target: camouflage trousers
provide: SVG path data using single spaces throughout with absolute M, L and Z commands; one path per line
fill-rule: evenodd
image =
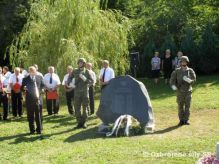
M 191 91 L 185 92 L 178 91 L 177 94 L 178 111 L 179 120 L 182 121 L 187 121 L 189 120 L 190 112 L 190 106 L 192 97 L 192 93 Z
M 89 106 L 89 97 L 87 92 L 75 92 L 74 102 L 75 114 L 78 124 L 84 124 L 86 121 L 88 116 Z M 81 107 L 82 105 L 82 109 L 81 111 Z

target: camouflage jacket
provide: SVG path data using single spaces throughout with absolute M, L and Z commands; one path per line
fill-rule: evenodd
M 75 92 L 87 92 L 88 90 L 89 83 L 90 84 L 94 83 L 93 82 L 93 81 L 92 77 L 90 73 L 87 69 L 83 68 L 84 69 L 79 68 L 77 69 L 75 69 L 73 75 L 74 73 L 75 83 Z M 87 78 L 86 81 L 84 81 L 79 77 L 81 73 L 83 75 Z
M 171 85 L 175 85 L 176 86 L 178 91 L 185 92 L 192 91 L 192 85 L 196 80 L 196 75 L 193 69 L 188 67 L 186 68 L 188 69 L 184 70 L 180 67 L 181 68 L 178 68 L 174 71 L 172 72 L 170 82 Z M 183 80 L 183 77 L 185 76 L 191 79 L 192 81 L 193 82 L 189 83 Z

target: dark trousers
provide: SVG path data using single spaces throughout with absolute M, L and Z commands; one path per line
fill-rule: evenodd
M 79 92 L 81 91 L 77 92 L 75 92 L 74 103 L 75 110 L 75 114 L 77 121 L 79 125 L 83 125 L 86 121 L 88 116 L 89 106 L 89 98 L 88 91 Z M 82 105 L 82 109 L 81 111 L 81 107 Z
M 191 91 L 187 92 L 182 92 L 178 91 L 177 94 L 178 111 L 179 120 L 182 121 L 187 121 L 189 120 L 190 112 L 190 108 L 192 96 L 192 92 Z
M 91 86 L 89 88 L 89 102 L 90 110 L 90 114 L 94 114 L 94 110 L 95 106 L 94 101 L 94 88 L 95 87 Z
M 6 120 L 8 116 L 8 101 L 7 94 L 2 94 L 4 93 L 0 92 L 0 101 L 2 102 L 3 106 L 3 119 Z
M 47 107 L 47 111 L 49 115 L 56 114 L 58 114 L 59 110 L 59 100 L 57 99 L 47 99 L 46 102 Z
M 22 116 L 22 95 L 21 91 L 20 93 L 14 93 L 13 90 L 11 94 L 12 100 L 12 112 L 14 117 L 17 117 L 17 113 L 19 116 Z
M 28 119 L 30 132 L 32 133 L 36 131 L 39 133 L 41 133 L 42 127 L 42 107 L 41 109 L 40 104 L 38 100 L 31 99 L 27 99 L 26 102 L 27 113 L 27 117 Z M 36 128 L 35 130 L 34 120 L 36 123 Z
M 42 111 L 43 107 L 43 98 L 41 94 L 39 100 L 40 98 L 40 108 Z
M 2 100 L 0 98 L 0 108 L 2 105 Z M 1 92 L 0 91 L 0 93 L 1 93 Z
M 74 90 L 73 90 L 69 92 L 66 92 L 66 98 L 68 110 L 69 114 L 74 114 L 73 105 L 72 104 L 74 100 Z

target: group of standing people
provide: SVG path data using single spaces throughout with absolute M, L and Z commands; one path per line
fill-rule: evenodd
M 160 73 L 162 70 L 166 85 L 167 84 L 169 84 L 169 79 L 170 81 L 171 74 L 175 69 L 180 67 L 180 64 L 181 58 L 183 55 L 184 54 L 180 51 L 177 52 L 177 55 L 174 59 L 171 54 L 171 50 L 169 49 L 167 49 L 163 58 L 160 58 L 159 56 L 159 52 L 157 51 L 155 51 L 154 56 L 151 60 L 151 63 L 152 75 L 156 84 L 159 82 Z
M 48 67 L 48 72 L 43 77 L 42 73 L 38 72 L 38 66 L 36 65 L 30 66 L 28 72 L 17 67 L 14 69 L 14 73 L 10 73 L 7 67 L 0 68 L 0 99 L 3 104 L 3 120 L 7 120 L 10 98 L 12 101 L 12 113 L 14 117 L 22 117 L 23 112 L 22 107 L 23 97 L 24 97 L 26 106 L 27 114 L 29 125 L 30 135 L 35 133 L 41 134 L 43 128 L 42 123 L 43 96 L 45 93 L 46 105 L 48 115 L 54 115 L 58 114 L 59 110 L 59 88 L 61 84 L 63 85 L 65 90 L 66 100 L 69 114 L 74 115 L 78 123 L 76 128 L 86 128 L 87 126 L 86 121 L 89 114 L 91 115 L 95 113 L 94 92 L 95 94 L 96 75 L 92 68 L 92 64 L 87 62 L 84 58 L 80 58 L 77 63 L 78 67 L 74 70 L 72 66 L 67 66 L 67 73 L 61 83 L 59 76 L 55 73 L 55 69 L 52 65 Z M 109 61 L 103 59 L 103 67 L 100 71 L 99 80 L 101 87 L 102 88 L 108 84 L 109 80 L 115 77 L 113 69 L 109 67 Z M 34 120 L 36 123 L 36 129 L 35 127 Z
M 84 58 L 80 58 L 77 63 L 78 67 L 74 70 L 72 66 L 67 66 L 67 73 L 61 83 L 59 76 L 55 73 L 55 69 L 52 65 L 48 67 L 48 72 L 44 75 L 38 71 L 38 66 L 36 65 L 30 66 L 28 72 L 15 66 L 14 73 L 11 73 L 7 67 L 0 67 L 0 99 L 3 105 L 3 112 L 0 116 L 1 120 L 3 115 L 3 120 L 7 120 L 10 101 L 11 99 L 12 109 L 12 113 L 14 117 L 22 117 L 23 112 L 22 108 L 23 92 L 25 98 L 30 134 L 36 133 L 41 134 L 43 128 L 42 123 L 43 93 L 45 94 L 46 104 L 48 115 L 58 114 L 59 110 L 59 88 L 61 84 L 63 84 L 65 91 L 67 106 L 69 114 L 74 115 L 78 123 L 76 128 L 86 128 L 87 126 L 86 122 L 89 114 L 94 114 L 95 108 L 94 98 L 96 79 L 96 75 L 92 68 L 92 64 L 87 62 Z M 192 68 L 188 68 L 189 60 L 187 56 L 183 56 L 182 52 L 178 52 L 177 57 L 173 60 L 171 57 L 170 50 L 166 50 L 165 58 L 161 61 L 159 57 L 159 53 L 155 51 L 155 57 L 151 59 L 152 68 L 154 75 L 159 76 L 160 67 L 162 68 L 166 82 L 171 85 L 171 88 L 177 92 L 178 114 L 180 122 L 179 121 L 179 126 L 184 125 L 189 125 L 190 106 L 192 97 L 192 85 L 196 80 L 196 75 Z M 108 84 L 111 79 L 115 77 L 113 69 L 109 67 L 109 61 L 103 59 L 103 67 L 100 71 L 99 78 L 99 83 L 102 89 Z M 36 123 L 36 129 L 35 127 L 34 120 Z

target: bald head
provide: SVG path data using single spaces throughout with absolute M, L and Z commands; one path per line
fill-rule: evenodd
M 36 68 L 36 72 L 38 69 L 38 65 L 36 64 L 32 65 Z
M 36 73 L 37 70 L 35 66 L 30 66 L 29 69 L 29 73 Z
M 89 70 L 91 70 L 93 66 L 92 63 L 88 62 L 87 64 L 86 62 L 86 68 Z

